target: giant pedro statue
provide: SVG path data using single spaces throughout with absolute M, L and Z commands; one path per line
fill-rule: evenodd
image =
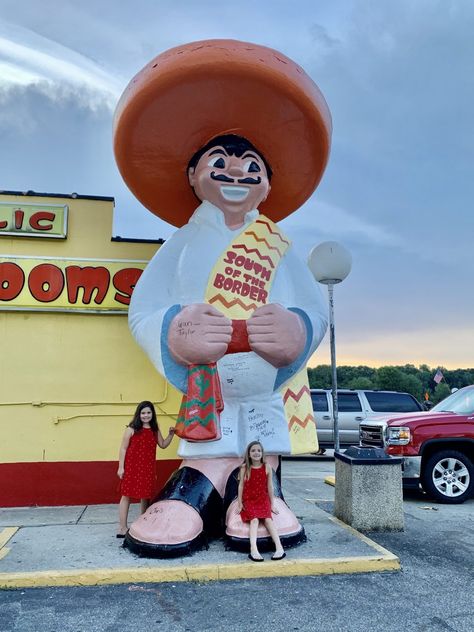
M 179 228 L 150 262 L 134 290 L 129 313 L 130 329 L 159 372 L 184 394 L 177 425 L 182 463 L 148 511 L 131 526 L 125 542 L 133 551 L 152 556 L 182 555 L 194 549 L 224 526 L 229 544 L 235 547 L 248 546 L 248 530 L 236 510 L 237 483 L 235 474 L 249 441 L 261 440 L 274 470 L 278 465 L 278 455 L 315 451 L 317 440 L 305 365 L 324 335 L 327 325 L 326 308 L 318 286 L 276 223 L 298 209 L 313 192 L 323 174 L 329 152 L 331 125 L 329 110 L 316 85 L 298 65 L 280 53 L 262 46 L 229 40 L 209 40 L 181 46 L 157 56 L 128 84 L 115 114 L 114 148 L 120 172 L 133 193 L 150 211 Z M 276 483 L 278 513 L 274 519 L 283 544 L 294 544 L 304 539 L 304 530 L 284 500 Z

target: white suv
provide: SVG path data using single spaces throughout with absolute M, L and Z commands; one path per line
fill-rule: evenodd
M 369 419 L 383 419 L 395 416 L 400 417 L 424 411 L 423 406 L 409 393 L 390 391 L 379 391 L 338 389 L 338 411 L 339 439 L 341 448 L 359 444 L 359 424 L 363 421 Z M 332 448 L 334 444 L 333 425 L 333 406 L 331 390 L 311 389 L 311 394 L 319 444 L 321 448 Z

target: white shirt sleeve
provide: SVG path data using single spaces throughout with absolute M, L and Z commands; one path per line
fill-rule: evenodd
M 133 292 L 129 309 L 129 326 L 132 334 L 138 343 L 146 352 L 156 369 L 167 379 L 171 382 L 175 382 L 170 374 L 169 365 L 163 356 L 168 356 L 167 343 L 167 316 L 174 307 L 173 317 L 181 308 L 179 294 L 179 281 L 178 276 L 180 255 L 186 245 L 193 236 L 194 227 L 188 224 L 175 233 L 161 247 L 149 263 L 140 278 Z

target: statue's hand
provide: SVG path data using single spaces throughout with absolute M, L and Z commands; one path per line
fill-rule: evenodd
M 250 348 L 256 353 L 277 368 L 287 366 L 296 360 L 303 350 L 306 342 L 306 332 L 304 324 L 300 316 L 278 304 L 268 304 L 256 309 L 253 314 L 247 322 L 247 329 Z
M 197 364 L 206 364 L 218 361 L 225 354 L 232 335 L 232 325 L 230 320 L 209 304 L 194 304 L 185 307 L 172 320 L 168 333 L 168 344 L 170 352 L 174 360 L 182 365 Z

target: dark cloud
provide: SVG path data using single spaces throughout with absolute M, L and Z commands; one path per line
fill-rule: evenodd
M 330 202 L 390 227 L 410 240 L 414 230 L 433 241 L 432 256 L 441 244 L 444 227 L 467 247 L 465 223 L 474 228 L 470 207 L 474 186 L 470 173 L 474 158 L 472 106 L 474 102 L 474 83 L 468 70 L 474 57 L 474 6 L 453 2 L 382 3 L 356 2 L 352 22 L 344 38 L 327 46 L 325 35 L 310 69 L 328 99 L 334 119 L 334 142 L 330 168 L 322 189 Z

